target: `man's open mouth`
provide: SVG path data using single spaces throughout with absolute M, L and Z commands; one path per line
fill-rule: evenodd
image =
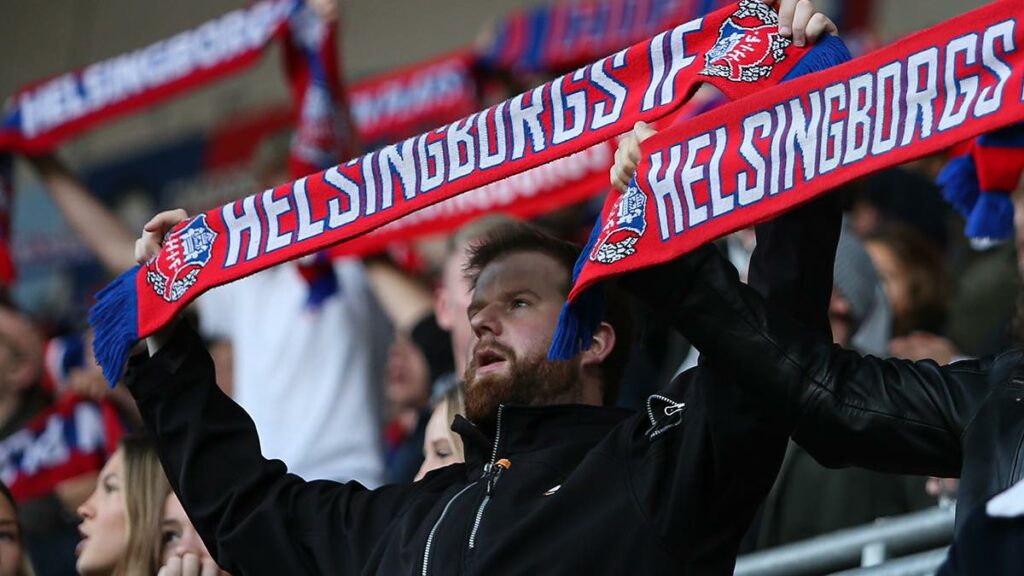
M 492 349 L 486 349 L 481 351 L 477 352 L 476 357 L 477 372 L 485 372 L 495 369 L 501 365 L 506 361 L 506 357 L 502 354 Z

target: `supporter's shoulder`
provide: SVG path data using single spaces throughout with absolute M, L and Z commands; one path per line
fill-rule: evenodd
M 1010 379 L 1024 384 L 1024 349 L 1018 348 L 1014 348 L 1003 352 L 993 357 L 985 358 L 981 359 L 981 366 L 990 371 L 995 376 L 1005 379 Z

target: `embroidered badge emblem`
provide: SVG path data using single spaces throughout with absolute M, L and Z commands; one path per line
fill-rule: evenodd
M 590 256 L 590 260 L 609 265 L 636 253 L 636 244 L 646 231 L 646 196 L 633 179 L 623 194 L 617 199 L 601 232 L 600 240 L 595 246 Z
M 717 42 L 705 55 L 706 62 L 702 74 L 710 76 L 723 77 L 735 82 L 755 82 L 770 75 L 775 65 L 785 59 L 785 50 L 792 42 L 778 34 L 778 16 L 772 9 L 758 0 L 741 0 L 738 10 L 721 25 Z
M 198 275 L 211 258 L 212 248 L 217 233 L 210 229 L 206 222 L 206 214 L 201 214 L 186 225 L 170 233 L 164 241 L 164 247 L 156 257 L 146 264 L 147 270 L 146 278 L 157 294 L 168 302 L 174 302 L 180 299 L 196 282 Z

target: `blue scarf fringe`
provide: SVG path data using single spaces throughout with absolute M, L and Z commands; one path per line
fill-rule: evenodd
M 973 240 L 981 239 L 989 241 L 999 242 L 1014 238 L 1014 207 L 1008 194 L 1004 192 L 986 192 L 980 194 L 972 210 L 967 218 L 965 233 L 967 237 Z
M 961 214 L 966 218 L 970 216 L 979 198 L 980 188 L 976 167 L 973 158 L 970 154 L 951 159 L 937 177 L 936 182 L 942 189 L 944 198 Z
M 138 311 L 135 281 L 139 266 L 135 266 L 123 273 L 96 295 L 97 300 L 90 310 L 89 319 L 94 329 L 94 340 L 93 347 L 96 360 L 103 369 L 104 375 L 112 389 L 121 379 L 130 349 L 139 338 L 137 333 Z

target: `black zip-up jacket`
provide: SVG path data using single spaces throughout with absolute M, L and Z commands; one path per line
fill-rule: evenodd
M 797 424 L 792 437 L 821 463 L 829 467 L 859 466 L 887 472 L 961 478 L 957 507 L 957 529 L 970 511 L 1024 477 L 1024 353 L 1017 349 L 995 356 L 940 366 L 932 361 L 913 362 L 899 359 L 881 359 L 842 349 L 798 327 L 785 314 L 772 310 L 756 292 L 738 282 L 735 270 L 714 251 L 702 249 L 673 263 L 677 275 L 687 278 L 687 285 L 679 287 L 678 310 L 688 321 L 679 328 L 710 359 L 743 356 L 735 382 L 757 384 L 759 392 L 771 394 Z
M 467 462 L 435 471 L 416 483 L 369 490 L 356 483 L 308 482 L 286 472 L 282 462 L 262 458 L 255 428 L 250 418 L 215 385 L 213 364 L 195 333 L 183 326 L 152 358 L 135 357 L 126 378 L 174 490 L 218 564 L 236 576 L 255 574 L 407 575 L 412 574 L 668 574 L 731 575 L 738 544 L 777 474 L 792 425 L 763 395 L 746 393 L 732 383 L 732 364 L 703 365 L 680 376 L 659 394 L 649 397 L 646 414 L 589 406 L 501 407 L 494 439 L 461 418 L 454 426 L 465 442 Z M 810 328 L 827 332 L 827 310 L 839 216 L 834 199 L 824 199 L 761 229 L 750 279 L 781 306 L 801 315 Z M 682 280 L 653 274 L 637 289 L 665 312 L 675 307 L 671 288 Z

